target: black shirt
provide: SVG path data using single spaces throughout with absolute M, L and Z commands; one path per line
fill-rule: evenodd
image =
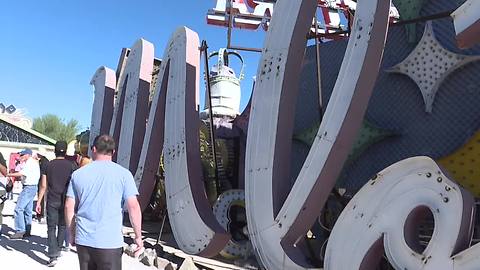
M 6 165 L 6 161 L 3 156 L 1 152 L 0 155 L 0 165 L 4 165 L 2 166 L 7 167 Z
M 47 201 L 47 205 L 54 207 L 63 207 L 66 193 L 70 180 L 72 172 L 77 169 L 77 165 L 69 160 L 63 159 L 55 159 L 47 163 L 46 169 L 46 173 L 48 186 Z
M 41 156 L 39 161 L 40 171 L 41 175 L 46 175 L 46 169 L 49 162 L 49 161 L 46 157 L 42 156 Z
M 1 153 L 0 154 L 0 165 L 6 168 L 4 169 L 7 170 L 7 168 L 6 161 Z M 3 176 L 2 171 L 0 171 L 0 177 Z M 6 171 L 5 172 L 6 174 Z

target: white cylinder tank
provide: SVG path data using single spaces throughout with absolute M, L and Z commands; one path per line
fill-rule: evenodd
M 210 75 L 211 99 L 213 116 L 222 118 L 225 117 L 235 118 L 240 112 L 241 91 L 240 82 L 243 78 L 243 71 L 244 65 L 242 57 L 237 52 L 227 52 L 225 48 L 223 48 L 216 52 L 210 55 L 209 58 L 216 56 L 218 56 L 218 62 L 211 68 Z M 230 54 L 236 56 L 240 59 L 242 66 L 239 77 L 237 77 L 233 69 L 228 66 L 229 62 L 229 58 Z M 201 118 L 204 119 L 208 118 L 209 114 L 208 92 L 205 95 L 205 108 L 201 113 Z

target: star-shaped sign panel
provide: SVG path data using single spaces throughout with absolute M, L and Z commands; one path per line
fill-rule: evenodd
M 405 74 L 415 81 L 421 92 L 426 106 L 426 112 L 431 113 L 434 100 L 437 92 L 444 79 L 448 77 L 455 70 L 469 63 L 480 59 L 480 56 L 472 56 L 457 54 L 449 51 L 440 44 L 436 38 L 433 31 L 432 25 L 429 21 L 425 27 L 424 33 L 422 38 L 410 55 L 400 63 L 392 67 L 388 72 Z
M 369 122 L 368 120 L 364 119 L 353 144 L 346 163 L 353 161 L 362 153 L 372 145 L 388 137 L 396 135 L 392 131 L 386 130 L 378 127 Z M 303 143 L 311 147 L 319 129 L 320 123 L 316 122 L 315 124 L 293 136 L 294 139 Z

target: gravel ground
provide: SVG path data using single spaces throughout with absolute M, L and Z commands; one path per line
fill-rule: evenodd
M 14 201 L 10 200 L 5 202 L 5 206 L 3 211 L 4 223 L 0 240 L 0 261 L 1 269 L 6 269 L 5 266 L 13 266 L 17 270 L 21 270 L 26 269 L 30 270 L 45 269 L 52 269 L 46 266 L 48 259 L 46 255 L 47 249 L 47 225 L 39 223 L 35 220 L 32 225 L 32 236 L 25 240 L 10 240 L 8 235 L 13 233 L 14 224 L 13 217 L 13 212 L 15 205 Z M 74 247 L 71 251 L 62 253 L 57 265 L 53 269 L 58 269 L 73 270 L 79 269 L 77 255 Z M 140 263 L 133 258 L 123 255 L 123 270 L 138 269 L 157 269 L 152 267 L 148 267 Z M 17 197 L 20 190 L 16 189 L 14 199 Z

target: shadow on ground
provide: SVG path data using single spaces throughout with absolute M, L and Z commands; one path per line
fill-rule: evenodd
M 4 229 L 0 238 L 0 246 L 4 248 L 5 250 L 10 251 L 17 251 L 23 253 L 28 256 L 35 261 L 41 264 L 47 264 L 48 262 L 35 254 L 35 252 L 46 254 L 47 246 L 47 239 L 37 236 L 33 235 L 23 240 L 10 240 L 8 236 L 9 235 L 14 233 L 14 230 L 4 224 L 3 227 Z

